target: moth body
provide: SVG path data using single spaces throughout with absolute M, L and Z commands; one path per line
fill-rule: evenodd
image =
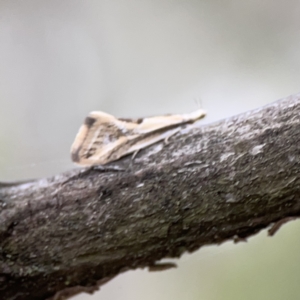
M 179 130 L 182 125 L 189 123 L 193 123 L 205 117 L 206 112 L 200 109 L 189 114 L 179 114 L 158 116 L 136 119 L 127 119 L 117 118 L 104 112 L 98 111 L 91 112 L 86 118 L 83 125 L 81 126 L 71 147 L 71 156 L 73 161 L 78 164 L 87 166 L 98 165 L 103 165 L 109 162 L 114 161 L 124 156 L 149 146 L 172 135 Z

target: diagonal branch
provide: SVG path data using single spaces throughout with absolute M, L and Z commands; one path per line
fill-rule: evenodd
M 159 143 L 139 152 L 133 163 L 129 156 L 109 165 L 122 168 L 126 171 L 110 170 L 74 170 L 50 178 L 19 184 L 0 184 L 0 299 L 29 300 L 48 298 L 63 299 L 63 295 L 73 294 L 83 290 L 91 292 L 101 284 L 125 270 L 148 266 L 156 268 L 155 262 L 165 257 L 179 257 L 184 251 L 193 251 L 206 244 L 218 244 L 229 239 L 244 239 L 275 222 L 283 223 L 286 218 L 300 216 L 300 146 L 300 95 L 295 95 L 256 110 L 206 126 L 194 125 L 185 128 L 166 143 Z

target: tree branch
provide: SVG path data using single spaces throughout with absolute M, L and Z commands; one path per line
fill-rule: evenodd
M 109 165 L 121 167 L 126 171 L 76 169 L 54 177 L 20 184 L 0 184 L 0 298 L 18 300 L 33 299 L 61 299 L 68 294 L 73 294 L 83 290 L 91 292 L 104 282 L 126 270 L 149 266 L 154 269 L 158 260 L 168 257 L 179 257 L 184 251 L 194 251 L 207 244 L 218 244 L 230 239 L 238 240 L 246 238 L 275 222 L 283 223 L 286 218 L 300 216 L 300 146 L 300 95 L 295 95 L 256 110 L 206 126 L 192 125 L 184 129 L 165 143 L 159 143 L 139 152 L 134 161 L 127 157 Z

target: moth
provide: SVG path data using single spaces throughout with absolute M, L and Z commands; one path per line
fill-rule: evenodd
M 116 160 L 126 155 L 134 153 L 151 145 L 157 142 L 168 138 L 172 135 L 179 131 L 184 124 L 193 123 L 205 117 L 206 114 L 204 110 L 200 109 L 191 113 L 185 114 L 174 114 L 135 119 L 131 119 L 117 118 L 107 113 L 100 111 L 94 111 L 89 114 L 80 128 L 71 147 L 71 156 L 74 163 L 86 166 L 103 165 Z

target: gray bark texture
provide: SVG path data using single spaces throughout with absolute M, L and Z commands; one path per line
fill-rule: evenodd
M 77 169 L 49 178 L 22 183 L 0 183 L 0 299 L 17 300 L 64 299 L 81 291 L 92 292 L 105 282 L 126 270 L 147 267 L 151 269 L 169 267 L 155 263 L 163 258 L 180 257 L 182 253 L 195 251 L 204 245 L 221 243 L 230 239 L 237 241 L 242 240 L 273 224 L 272 235 L 284 221 L 300 215 L 300 119 L 300 95 L 294 95 L 262 108 L 209 125 L 201 126 L 201 122 L 187 126 L 167 141 L 161 142 L 139 152 L 133 160 L 129 156 L 108 165 L 125 169 L 120 171 L 108 168 L 103 170 Z

